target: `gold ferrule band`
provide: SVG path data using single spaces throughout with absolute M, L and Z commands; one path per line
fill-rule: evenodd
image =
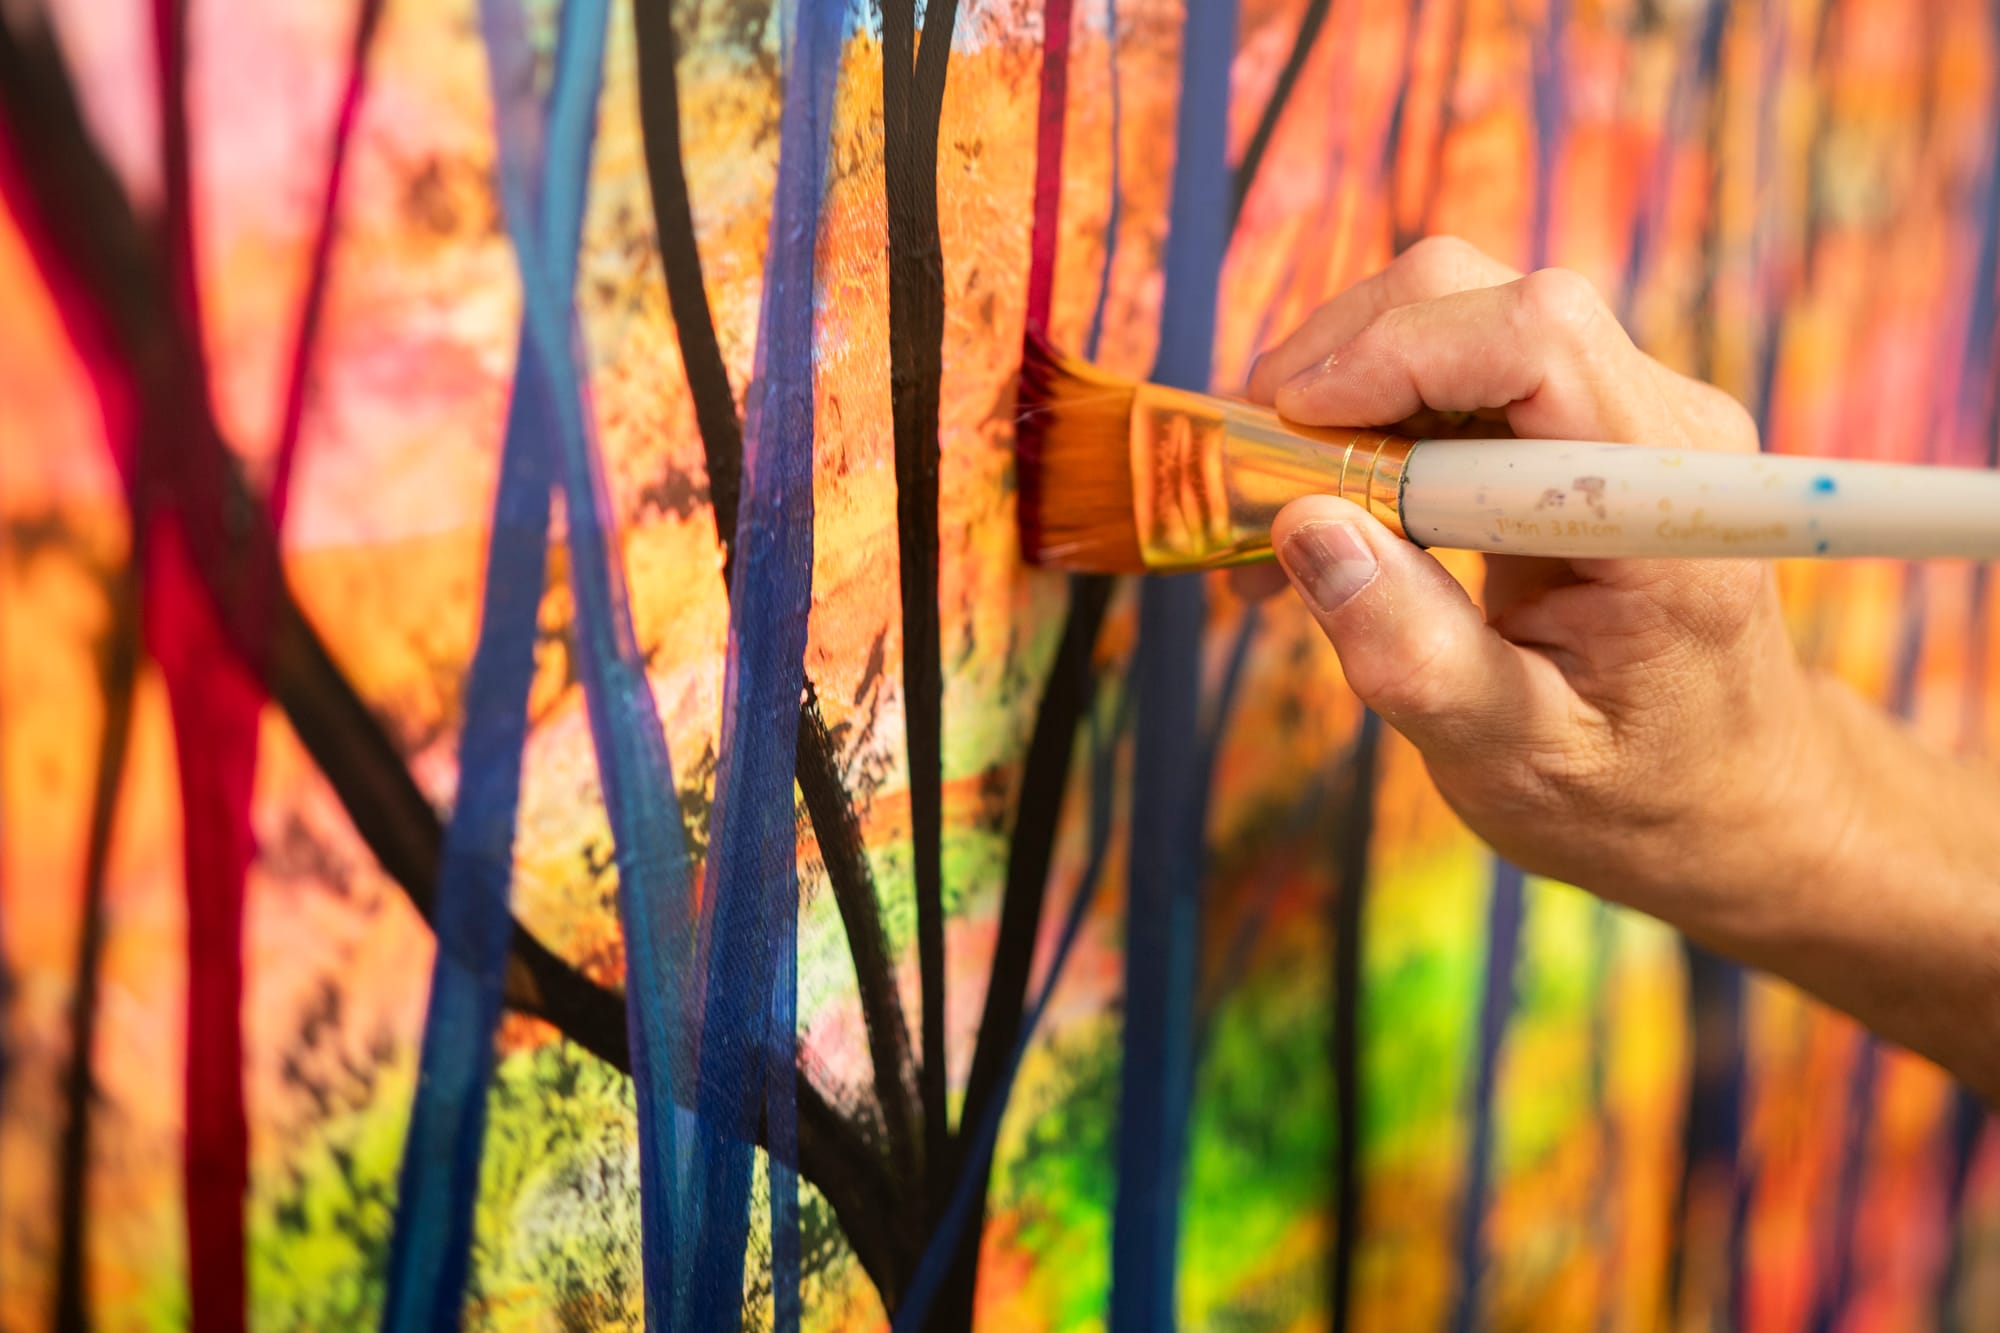
M 1283 505 L 1308 494 L 1330 494 L 1362 506 L 1400 537 L 1403 470 L 1416 441 L 1375 431 L 1305 427 L 1287 422 L 1265 407 L 1145 384 L 1137 392 L 1131 417 L 1131 453 L 1134 475 L 1134 513 L 1142 555 L 1149 570 L 1172 572 L 1218 568 L 1271 558 L 1270 526 Z

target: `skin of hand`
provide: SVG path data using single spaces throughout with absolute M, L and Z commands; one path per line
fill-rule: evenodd
M 1272 528 L 1282 570 L 1236 571 L 1238 590 L 1264 596 L 1290 582 L 1331 640 L 1352 690 L 1419 750 L 1441 794 L 1472 830 L 1516 864 L 1660 917 L 1713 948 L 1781 974 L 1950 1068 L 1993 1101 L 2000 1092 L 2000 823 L 2000 779 L 1925 749 L 1885 716 L 1802 665 L 1787 634 L 1771 565 L 1747 561 L 1487 559 L 1481 606 L 1430 554 L 1396 537 L 1356 506 L 1322 495 L 1288 505 Z M 1428 410 L 1502 415 L 1514 434 L 1745 452 L 1758 448 L 1750 416 L 1722 391 L 1674 372 L 1639 351 L 1586 279 L 1560 269 L 1522 275 L 1459 240 L 1432 237 L 1329 302 L 1254 366 L 1248 396 L 1305 425 L 1384 426 Z

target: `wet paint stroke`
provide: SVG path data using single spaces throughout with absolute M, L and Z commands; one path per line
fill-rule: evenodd
M 399 1180 L 396 1224 L 390 1243 L 383 1327 L 387 1330 L 434 1328 L 457 1321 L 467 1277 L 495 1035 L 502 1007 L 506 961 L 511 937 L 508 898 L 535 635 L 544 582 L 551 478 L 539 433 L 548 430 L 549 411 L 537 375 L 517 380 L 495 504 L 479 638 L 466 686 L 466 726 L 460 749 L 460 785 L 439 869 L 435 922 L 438 944 L 419 1060 L 419 1081 Z M 518 364 L 535 355 L 523 339 Z
M 888 223 L 890 381 L 896 479 L 903 686 L 922 1021 L 919 1083 L 926 1169 L 925 1215 L 935 1223 L 948 1195 L 951 1132 L 946 1103 L 944 906 L 942 880 L 942 668 L 938 595 L 938 488 L 939 410 L 944 324 L 943 266 L 937 207 L 937 139 L 957 0 L 925 0 L 922 47 L 917 42 L 914 0 L 891 0 L 882 10 L 885 187 Z
M 994 1139 L 1039 1007 L 1024 1020 L 1026 990 L 1043 914 L 1056 835 L 1068 790 L 1075 736 L 1096 694 L 1091 660 L 1115 585 L 1108 577 L 1079 576 L 1069 579 L 1069 602 L 1053 663 L 1037 707 L 1024 764 L 982 1014 L 961 1110 L 961 1143 L 954 1155 L 957 1181 L 927 1249 L 911 1297 L 917 1315 L 899 1314 L 899 1327 L 959 1328 L 972 1322 Z M 1070 0 L 1051 0 L 1043 19 L 1044 39 L 1038 87 L 1036 153 L 1025 324 L 1028 334 L 1047 334 L 1059 242 L 1063 147 L 1068 97 L 1068 61 L 1073 12 Z M 951 1253 L 949 1270 L 940 1272 L 939 1246 Z M 1096 867 L 1084 881 L 1094 893 Z M 1050 986 L 1060 969 L 1051 968 Z
M 1050 0 L 1043 11 L 1043 40 L 1038 86 L 1036 158 L 1025 325 L 1030 334 L 1047 335 L 1058 247 L 1064 138 L 1066 119 L 1071 32 L 1073 24 L 1072 0 Z M 1115 50 L 1115 10 L 1108 38 Z
M 503 1002 L 514 840 L 537 630 L 544 585 L 554 471 L 549 438 L 556 428 L 550 386 L 536 344 L 523 334 L 518 345 L 491 530 L 479 634 L 466 686 L 459 789 L 440 860 L 434 922 L 438 943 L 419 1058 L 419 1077 L 398 1183 L 395 1227 L 390 1240 L 383 1328 L 400 1331 L 450 1326 L 460 1319 L 469 1267 L 496 1033 Z M 564 285 L 574 285 L 584 206 L 583 173 L 568 160 L 589 155 L 601 52 L 591 34 L 578 28 L 591 18 L 585 6 L 566 5 L 547 106 L 523 84 L 497 84 L 500 96 L 529 100 L 497 114 L 534 125 L 524 156 L 533 227 L 550 255 L 562 256 Z
M 29 41 L 0 25 L 0 182 L 45 283 L 57 294 L 65 332 L 89 366 L 117 380 L 99 394 L 107 409 L 143 403 L 148 420 L 190 420 L 192 462 L 169 473 L 174 501 L 186 515 L 202 590 L 224 608 L 230 651 L 268 676 L 274 697 L 366 847 L 427 923 L 432 920 L 442 828 L 386 732 L 294 602 L 277 568 L 273 538 L 215 426 L 206 402 L 179 393 L 196 378 L 184 372 L 187 339 L 166 318 L 165 278 L 116 177 L 86 131 L 63 61 L 45 31 Z M 882 1280 L 893 1271 L 885 1191 L 858 1134 L 803 1077 L 798 1086 L 800 1170 L 820 1188 L 866 1271 Z M 622 997 L 585 978 L 516 921 L 505 982 L 505 1002 L 513 1010 L 542 1019 L 621 1073 L 632 1069 Z M 175 372 L 155 381 L 130 380 L 130 346 L 166 349 Z M 222 550 L 225 511 L 252 516 L 233 553 Z M 112 433 L 113 459 L 129 477 L 129 438 Z
M 114 624 L 107 634 L 103 689 L 105 721 L 97 762 L 98 786 L 93 797 L 71 1024 L 72 1048 L 65 1090 L 67 1110 L 59 1162 L 59 1208 L 55 1326 L 66 1330 L 88 1324 L 83 1247 L 87 1225 L 86 1168 L 89 1157 L 93 1057 L 105 928 L 103 908 L 111 829 L 124 770 L 138 655 L 137 599 L 128 587 L 113 591 Z M 364 0 L 357 16 L 349 68 L 332 130 L 328 169 L 288 374 L 267 505 L 274 528 L 282 527 L 303 418 L 310 366 L 322 312 L 348 151 L 381 7 L 380 0 Z
M 1331 8 L 1332 0 L 1308 0 L 1295 38 L 1240 159 L 1232 172 L 1228 226 L 1231 233 L 1235 232 L 1245 204 L 1281 118 L 1313 49 Z
M 142 425 L 134 443 L 136 545 L 142 550 L 142 620 L 150 652 L 162 670 L 174 725 L 176 758 L 181 781 L 187 972 L 183 1171 L 189 1262 L 189 1309 L 192 1326 L 228 1333 L 245 1326 L 249 1129 L 243 1082 L 243 920 L 245 884 L 254 849 L 249 813 L 263 693 L 255 677 L 231 654 L 195 567 L 186 517 L 155 507 L 157 469 L 180 469 L 189 455 L 190 418 L 180 412 L 163 421 Z M 198 279 L 187 91 L 188 11 L 185 0 L 153 0 L 152 18 L 159 105 L 168 288 L 174 318 L 186 336 L 193 381 L 179 389 L 183 397 L 206 399 L 209 390 Z M 250 631 L 267 634 L 267 620 Z
M 649 1324 L 665 1324 L 685 1287 L 686 1233 L 677 1105 L 690 1078 L 682 1055 L 683 992 L 692 953 L 688 854 L 678 806 L 659 803 L 656 793 L 676 791 L 666 741 L 633 631 L 620 554 L 609 540 L 613 521 L 603 473 L 586 414 L 578 359 L 582 351 L 571 294 L 535 232 L 532 101 L 503 92 L 495 97 L 503 206 L 521 273 L 526 336 L 536 347 L 529 364 L 546 379 L 553 424 L 551 447 L 564 498 L 576 615 L 574 627 L 589 722 L 619 870 L 618 903 L 628 962 L 625 1001 L 638 1122 L 644 1306 Z M 533 87 L 534 61 L 523 16 L 514 0 L 482 0 L 479 14 L 495 88 Z M 584 151 L 550 157 L 543 189 L 556 198 L 583 188 L 564 177 L 587 175 L 589 130 L 551 123 L 550 142 L 575 144 Z M 564 27 L 579 34 L 578 62 L 600 77 L 606 8 L 603 0 L 568 0 Z M 594 118 L 595 98 L 581 120 Z
M 987 1100 L 977 1119 L 967 1116 L 963 1168 L 950 1200 L 894 1321 L 893 1333 L 907 1333 L 930 1326 L 934 1307 L 942 1320 L 952 1312 L 936 1303 L 950 1295 L 946 1284 L 957 1279 L 952 1265 L 961 1264 L 967 1236 L 976 1240 L 984 1208 L 993 1151 L 1015 1076 L 1060 980 L 1098 892 L 1111 842 L 1116 803 L 1115 766 L 1117 752 L 1129 728 L 1134 694 L 1127 683 L 1106 735 L 1093 712 L 1089 796 L 1089 843 L 1084 867 L 1059 931 L 1043 979 L 1026 1008 L 1009 1060 L 999 1077 L 997 1094 Z
M 977 1128 L 1003 1111 L 1030 1025 L 1024 1027 L 1023 1004 L 1041 921 L 1059 820 L 1065 800 L 1077 724 L 1088 712 L 1095 690 L 1091 658 L 1115 584 L 1112 579 L 1084 576 L 1070 580 L 1070 606 L 1031 734 L 1008 861 L 988 987 L 963 1106 L 963 1124 Z M 937 1328 L 970 1318 L 991 1159 L 991 1143 L 965 1145 L 959 1171 L 976 1182 L 966 1210 L 972 1222 L 957 1241 L 957 1254 L 939 1300 Z
M 1059 820 L 1065 802 L 1076 731 L 1095 693 L 1091 659 L 1113 586 L 1112 580 L 1085 576 L 1069 580 L 1070 600 L 1053 664 L 1036 711 L 1024 765 L 985 996 L 961 1110 L 961 1135 L 973 1135 L 953 1153 L 956 1179 L 946 1213 L 940 1217 L 913 1292 L 924 1318 L 936 1300 L 936 1328 L 964 1327 L 972 1318 L 992 1150 L 983 1126 L 1004 1108 L 1025 1039 L 1023 1012 Z M 1068 94 L 1068 66 L 1073 12 L 1070 0 L 1051 0 L 1043 14 L 1043 40 L 1038 85 L 1036 152 L 1024 325 L 1028 334 L 1047 335 L 1059 243 L 1062 163 Z M 940 1273 L 935 1255 L 942 1240 L 952 1254 L 949 1271 Z
M 743 440 L 730 382 L 721 355 L 709 304 L 682 153 L 676 41 L 668 5 L 641 4 L 634 11 L 641 122 L 656 234 L 678 343 L 701 438 L 726 588 L 733 580 Z M 874 1089 L 898 1189 L 917 1189 L 921 1154 L 914 1061 L 874 879 L 836 745 L 821 712 L 817 691 L 808 677 L 797 720 L 797 778 L 842 921 L 854 967 L 874 1077 Z
M 1109 1326 L 1113 1333 L 1158 1333 L 1175 1327 L 1181 1193 L 1193 1086 L 1194 1018 L 1207 795 L 1199 770 L 1200 650 L 1206 614 L 1205 590 L 1198 576 L 1147 580 L 1141 592 L 1136 681 L 1136 739 L 1125 955 L 1124 1056 L 1120 1077 Z M 1206 391 L 1209 384 L 1220 272 L 1228 237 L 1227 99 L 1237 32 L 1236 6 L 1228 1 L 1190 9 L 1185 25 L 1159 352 L 1150 378 L 1166 385 Z
M 698 1328 L 734 1328 L 741 1314 L 753 1144 L 760 1114 L 766 1123 L 776 1328 L 796 1330 L 799 1312 L 795 1072 L 798 879 L 793 798 L 797 728 L 813 571 L 815 253 L 845 10 L 844 0 L 800 0 L 790 42 L 753 398 L 745 430 L 744 481 L 735 548 L 721 746 L 702 896 L 702 931 L 695 964 L 707 987 L 700 1018 L 697 1100 L 697 1232 L 687 1323 Z
M 1083 347 L 1085 360 L 1094 360 L 1099 351 L 1112 284 L 1114 261 L 1117 253 L 1124 206 L 1122 171 L 1123 146 L 1121 80 L 1119 67 L 1120 35 L 1116 0 L 1105 0 L 1104 16 L 1107 54 L 1108 145 L 1107 214 L 1102 257 L 1096 295 Z

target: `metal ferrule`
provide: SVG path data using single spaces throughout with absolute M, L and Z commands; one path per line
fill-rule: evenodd
M 1308 494 L 1331 494 L 1361 505 L 1400 537 L 1403 467 L 1416 441 L 1375 431 L 1328 430 L 1287 423 L 1271 410 L 1246 403 L 1147 384 L 1139 387 L 1130 420 L 1135 514 L 1140 548 L 1148 570 L 1168 572 L 1214 569 L 1271 557 L 1271 525 L 1283 505 Z

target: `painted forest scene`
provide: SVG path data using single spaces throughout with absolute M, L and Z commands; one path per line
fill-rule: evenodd
M 1328 299 L 1429 235 L 1457 235 L 1514 265 L 1585 273 L 1646 352 L 1742 401 L 1772 452 L 1995 466 L 2000 454 L 2000 8 L 1966 0 L 945 0 L 0 0 L 0 1329 L 1360 1330 L 1981 1328 L 2000 1305 L 2000 1147 L 1975 1099 L 1934 1066 L 1649 919 L 1509 866 L 1458 822 L 1409 744 L 1360 705 L 1296 599 L 1245 602 L 1224 576 L 1068 576 L 1024 563 L 1016 527 L 1016 379 L 1029 333 L 1123 375 L 1235 393 L 1258 355 Z M 1785 611 L 1799 650 L 1943 745 L 2000 754 L 2000 614 L 1983 564 L 1781 564 Z

